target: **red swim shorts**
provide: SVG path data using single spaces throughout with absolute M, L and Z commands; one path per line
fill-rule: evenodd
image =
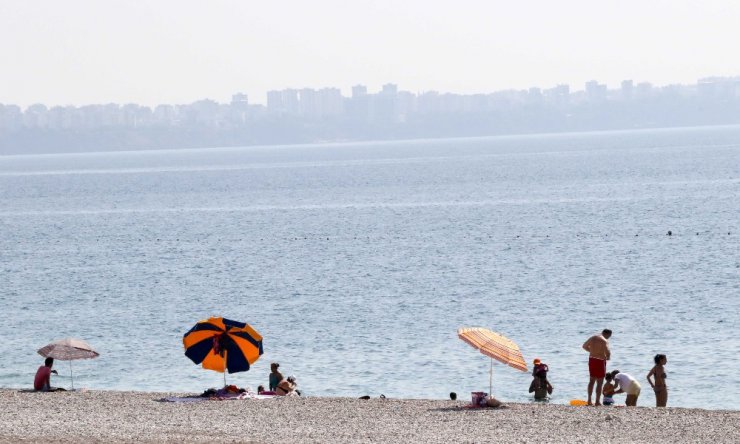
M 590 377 L 600 379 L 605 377 L 606 373 L 606 360 L 598 359 L 600 358 L 590 357 L 589 360 L 589 371 Z

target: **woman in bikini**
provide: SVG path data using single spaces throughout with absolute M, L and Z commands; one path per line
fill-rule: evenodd
M 271 365 L 271 371 L 269 375 L 269 391 L 275 391 L 277 388 L 279 383 L 283 380 L 283 376 L 279 370 L 279 363 L 273 362 Z
M 666 382 L 667 375 L 663 366 L 667 363 L 667 357 L 663 354 L 657 354 L 654 358 L 655 365 L 647 375 L 647 379 L 655 393 L 656 401 L 656 407 L 666 407 L 667 403 L 668 393 Z M 650 379 L 653 377 L 654 381 Z

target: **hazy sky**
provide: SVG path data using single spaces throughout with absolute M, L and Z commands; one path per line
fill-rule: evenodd
M 582 89 L 584 81 L 595 79 L 614 87 L 624 78 L 661 84 L 695 82 L 698 77 L 740 75 L 740 1 L 630 0 L 523 0 L 518 2 L 494 0 L 397 0 L 393 1 L 339 0 L 284 1 L 169 0 L 0 0 L 0 103 L 30 104 L 40 102 L 52 105 L 102 103 L 188 103 L 205 97 L 226 103 L 233 92 L 246 92 L 253 103 L 264 103 L 267 89 L 338 86 L 346 96 L 354 83 L 366 84 L 371 92 L 388 82 L 398 83 L 400 89 L 416 92 L 431 90 L 467 93 L 570 83 L 572 89 Z

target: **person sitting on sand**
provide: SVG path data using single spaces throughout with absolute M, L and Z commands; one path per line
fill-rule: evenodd
M 283 380 L 283 376 L 279 370 L 279 363 L 274 362 L 270 364 L 271 371 L 269 377 L 269 390 L 274 392 L 277 388 L 279 383 Z
M 296 390 L 297 384 L 296 380 L 294 376 L 289 376 L 288 378 L 284 379 L 278 384 L 276 389 L 275 394 L 279 396 L 297 396 Z
M 641 387 L 637 380 L 630 375 L 625 373 L 622 373 L 618 370 L 614 370 L 606 375 L 607 382 L 614 381 L 619 390 L 614 391 L 614 394 L 624 393 L 628 394 L 625 402 L 626 406 L 636 406 L 639 395 L 640 395 Z
M 665 371 L 664 365 L 667 364 L 667 357 L 663 354 L 657 354 L 654 358 L 655 366 L 650 371 L 647 376 L 647 379 L 655 393 L 656 401 L 656 407 L 666 407 L 667 403 L 668 393 L 666 382 L 667 375 Z M 652 375 L 654 377 L 654 381 L 650 380 Z
M 34 390 L 39 391 L 53 391 L 50 382 L 50 374 L 58 374 L 56 370 L 52 370 L 54 359 L 49 357 L 45 359 L 45 364 L 39 367 L 35 376 L 34 383 Z
M 552 394 L 553 388 L 547 379 L 547 375 L 549 368 L 546 364 L 542 363 L 540 359 L 536 358 L 533 363 L 534 365 L 532 374 L 533 378 L 529 388 L 529 393 L 534 392 L 534 398 L 538 400 L 546 399 L 548 394 Z

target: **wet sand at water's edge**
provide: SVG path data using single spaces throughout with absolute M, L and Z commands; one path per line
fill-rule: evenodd
M 362 400 L 347 398 L 294 398 L 186 403 L 157 402 L 163 397 L 183 394 L 102 391 L 39 393 L 0 389 L 0 443 L 35 442 L 289 442 L 345 443 L 350 442 L 448 443 L 453 442 L 610 442 L 695 442 L 740 443 L 740 411 L 716 411 L 676 408 L 573 407 L 549 404 L 509 404 L 499 409 L 469 409 L 464 401 L 378 399 Z

